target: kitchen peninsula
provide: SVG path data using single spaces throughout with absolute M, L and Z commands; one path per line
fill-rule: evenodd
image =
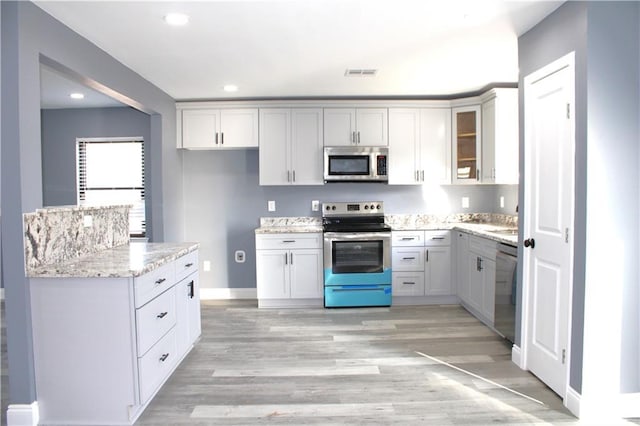
M 40 419 L 43 424 L 133 424 L 157 392 L 193 346 L 200 334 L 200 315 L 198 273 L 198 243 L 161 243 L 129 242 L 129 206 L 86 207 L 70 206 L 43 209 L 24 215 L 25 265 L 30 287 L 35 370 Z

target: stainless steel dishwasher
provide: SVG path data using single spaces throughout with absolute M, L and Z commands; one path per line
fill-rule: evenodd
M 515 308 L 516 288 L 517 254 L 517 248 L 511 245 L 501 243 L 497 245 L 496 263 L 494 325 L 497 332 L 510 341 L 514 342 L 515 326 Z

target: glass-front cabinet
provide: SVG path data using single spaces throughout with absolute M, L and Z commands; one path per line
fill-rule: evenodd
M 458 107 L 452 109 L 452 119 L 453 153 L 452 157 L 453 161 L 453 184 L 476 183 L 480 180 L 481 172 L 480 168 L 481 164 L 481 116 L 480 118 L 481 108 L 480 104 L 471 106 Z

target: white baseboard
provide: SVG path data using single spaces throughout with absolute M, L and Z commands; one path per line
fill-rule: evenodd
M 37 401 L 35 401 L 31 404 L 13 404 L 8 406 L 7 413 L 7 426 L 37 426 L 39 421 L 39 410 Z
M 525 369 L 523 364 L 522 353 L 521 348 L 515 344 L 512 347 L 512 356 L 511 358 L 512 362 L 516 364 L 519 368 L 524 370 Z
M 622 418 L 640 418 L 640 393 L 629 393 L 625 394 L 620 394 L 620 413 Z
M 564 400 L 564 404 L 571 413 L 580 419 L 580 407 L 581 395 L 577 391 L 570 387 L 568 387 L 565 399 Z
M 257 288 L 200 288 L 200 296 L 201 300 L 233 299 L 257 299 Z

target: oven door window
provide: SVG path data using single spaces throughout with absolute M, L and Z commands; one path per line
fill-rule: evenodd
M 332 272 L 335 274 L 348 273 L 383 273 L 383 243 L 380 239 L 371 241 L 334 241 L 332 244 Z
M 332 155 L 328 157 L 329 164 L 328 171 L 329 175 L 361 175 L 368 176 L 370 173 L 370 160 L 368 155 Z

